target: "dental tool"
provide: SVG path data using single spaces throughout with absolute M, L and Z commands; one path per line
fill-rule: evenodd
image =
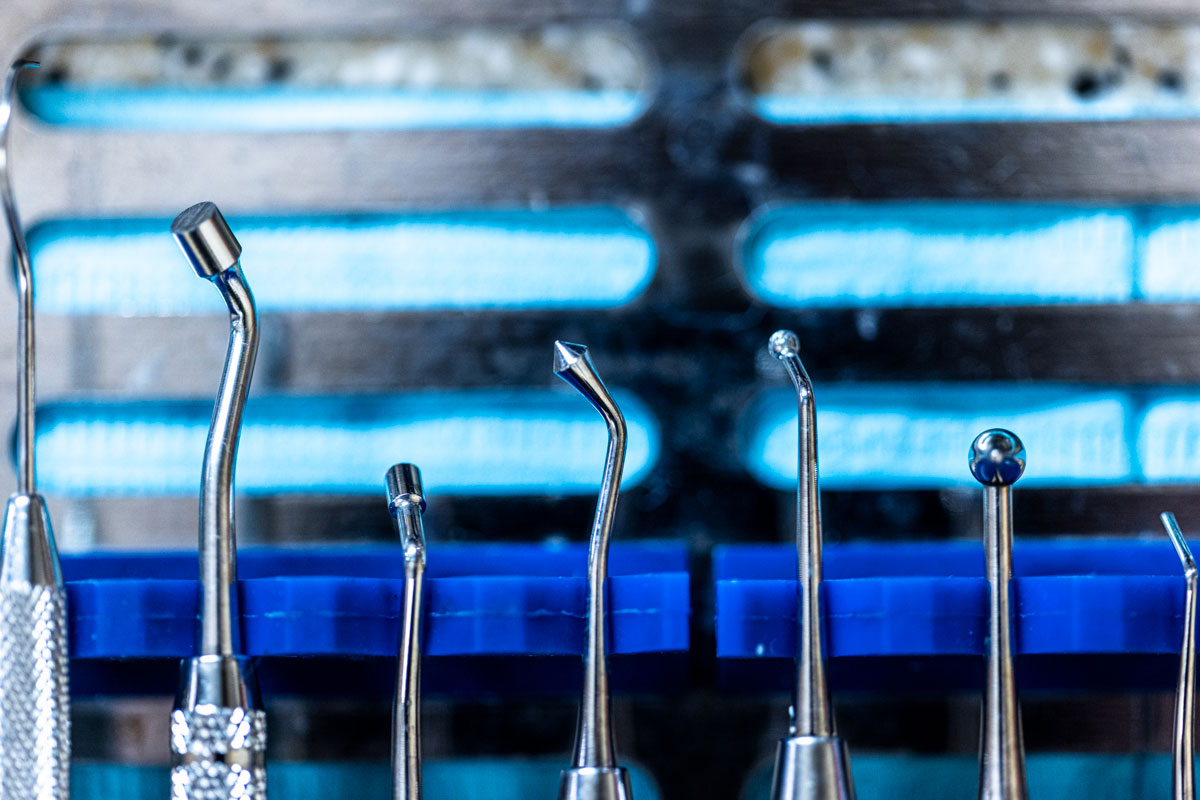
M 608 429 L 608 443 L 604 471 L 589 542 L 587 593 L 587 624 L 584 655 L 584 679 L 572 767 L 562 773 L 558 800 L 630 800 L 632 794 L 627 771 L 618 765 L 612 728 L 606 644 L 605 589 L 609 545 L 617 504 L 626 450 L 626 422 L 620 410 L 595 370 L 585 346 L 555 341 L 554 372 L 581 393 L 603 417 Z
M 780 329 L 769 338 L 769 350 L 786 368 L 798 394 L 799 442 L 796 543 L 798 556 L 796 672 L 789 735 L 779 743 L 773 776 L 771 800 L 854 800 L 855 792 L 847 749 L 843 740 L 837 734 L 825 672 L 820 588 L 822 573 L 822 529 L 819 495 L 815 399 L 812 384 L 799 357 L 800 342 L 795 333 Z
M 392 466 L 386 474 L 389 512 L 395 523 L 404 551 L 405 582 L 402 603 L 397 681 L 393 705 L 392 741 L 393 800 L 421 800 L 420 689 L 422 588 L 426 557 L 426 545 L 421 516 L 426 507 L 420 472 L 415 464 L 403 463 Z
M 17 492 L 9 498 L 0 543 L 0 691 L 0 800 L 65 800 L 69 792 L 70 736 L 67 611 L 65 590 L 46 502 L 36 491 L 34 416 L 35 396 L 35 350 L 32 264 L 12 190 L 9 139 L 17 78 L 23 68 L 39 66 L 33 61 L 16 61 L 7 72 L 0 108 L 0 190 L 16 267 L 18 313 Z
M 968 455 L 971 474 L 984 486 L 984 540 L 989 599 L 989 616 L 987 636 L 987 667 L 981 726 L 979 798 L 983 800 L 1025 800 L 1028 796 L 1021 717 L 1014 672 L 1013 609 L 1010 599 L 1013 537 L 1011 487 L 1022 476 L 1026 463 L 1025 449 L 1019 438 L 1008 430 L 992 429 L 981 433 L 973 441 Z
M 258 698 L 257 682 L 248 660 L 240 652 L 240 618 L 237 606 L 235 521 L 233 503 L 234 474 L 243 411 L 249 391 L 259 339 L 255 301 L 240 269 L 241 247 L 215 204 L 205 201 L 183 211 L 171 224 L 172 234 L 197 275 L 214 283 L 231 312 L 229 344 L 204 453 L 199 517 L 200 617 L 197 655 L 183 662 L 180 691 L 171 720 L 172 767 L 170 796 L 175 800 L 261 800 L 266 797 L 266 719 Z
M 1198 570 L 1189 546 L 1171 512 L 1163 512 L 1160 518 L 1182 564 L 1186 583 L 1180 663 L 1174 714 L 1172 776 L 1172 800 L 1195 800 L 1194 747 L 1195 667 L 1195 636 Z

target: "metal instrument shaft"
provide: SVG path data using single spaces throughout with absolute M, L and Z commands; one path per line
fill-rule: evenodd
M 19 60 L 7 72 L 0 107 L 0 193 L 14 257 L 18 298 L 17 373 L 17 493 L 9 497 L 0 544 L 0 650 L 5 654 L 0 663 L 0 800 L 65 800 L 69 792 L 70 718 L 66 595 L 47 507 L 36 488 L 34 412 L 36 368 L 32 264 L 11 183 L 11 158 L 9 143 L 17 79 L 22 70 L 38 64 Z
M 1195 693 L 1195 636 L 1198 570 L 1189 546 L 1172 513 L 1164 511 L 1161 515 L 1161 520 L 1181 562 L 1185 579 L 1185 594 L 1180 662 L 1173 723 L 1172 800 L 1195 800 L 1195 754 L 1194 731 Z
M 974 438 L 969 455 L 969 466 L 972 474 L 984 487 L 984 547 L 989 596 L 989 615 L 987 645 L 987 667 L 981 729 L 979 799 L 984 800 L 1025 800 L 1028 796 L 1022 728 L 1014 668 L 1013 615 L 1011 596 L 1013 527 L 1012 522 L 1011 487 L 1021 476 L 1025 468 L 1025 450 L 1019 438 L 1007 430 L 991 429 Z
M 825 671 L 824 632 L 820 587 L 822 576 L 822 521 L 820 512 L 815 401 L 812 384 L 799 357 L 800 340 L 792 331 L 780 330 L 773 334 L 768 342 L 771 354 L 782 362 L 797 391 L 799 436 L 796 543 L 797 553 L 797 611 L 796 676 L 789 736 L 779 743 L 772 787 L 772 800 L 853 800 L 855 793 L 845 742 L 837 736 Z
M 231 313 L 229 343 L 204 453 L 200 505 L 200 619 L 197 655 L 184 662 L 181 689 L 172 718 L 172 797 L 178 800 L 258 799 L 265 797 L 265 715 L 259 706 L 256 683 L 248 661 L 240 655 L 239 619 L 236 589 L 236 548 L 233 500 L 234 474 L 243 412 L 249 391 L 259 340 L 255 302 L 239 266 L 241 248 L 217 207 L 206 201 L 183 211 L 172 224 L 171 231 L 197 275 L 214 283 Z
M 405 584 L 402 605 L 396 692 L 394 697 L 392 726 L 393 736 L 392 750 L 393 800 L 421 800 L 420 676 L 421 672 L 421 627 L 423 578 L 426 560 L 426 544 L 421 516 L 426 507 L 420 472 L 416 464 L 395 464 L 386 475 L 389 509 L 404 549 Z
M 632 795 L 627 772 L 618 765 L 612 727 L 606 644 L 605 589 L 610 539 L 615 516 L 626 449 L 626 422 L 619 408 L 597 373 L 584 346 L 558 341 L 555 345 L 554 372 L 580 392 L 603 417 L 608 428 L 608 442 L 604 470 L 589 543 L 587 594 L 587 623 L 584 658 L 584 679 L 572 768 L 563 772 L 559 800 L 628 800 Z

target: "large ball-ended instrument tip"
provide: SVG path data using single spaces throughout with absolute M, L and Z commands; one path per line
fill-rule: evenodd
M 1026 465 L 1026 456 L 1024 447 L 1020 439 L 1013 433 L 1004 429 L 990 429 L 980 434 L 973 440 L 969 455 L 969 467 L 974 478 L 985 486 L 1010 486 L 1022 476 Z

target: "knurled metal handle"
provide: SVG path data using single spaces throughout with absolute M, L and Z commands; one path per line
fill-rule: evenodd
M 64 589 L 57 587 L 36 585 L 28 588 L 11 588 L 0 591 L 0 800 L 67 800 L 69 792 L 70 729 L 66 600 Z
M 172 768 L 171 779 L 171 800 L 266 800 L 265 754 L 267 737 L 265 712 L 237 707 L 202 707 L 194 710 L 174 709 L 171 720 Z

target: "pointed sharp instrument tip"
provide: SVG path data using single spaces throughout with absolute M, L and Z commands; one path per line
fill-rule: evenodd
M 588 348 L 583 345 L 555 340 L 554 372 L 560 375 L 572 371 L 575 365 L 587 357 Z
M 1197 574 L 1197 566 L 1189 546 L 1179 527 L 1174 514 L 1170 512 L 1164 512 L 1159 516 L 1179 557 L 1185 573 L 1188 578 L 1195 578 Z

